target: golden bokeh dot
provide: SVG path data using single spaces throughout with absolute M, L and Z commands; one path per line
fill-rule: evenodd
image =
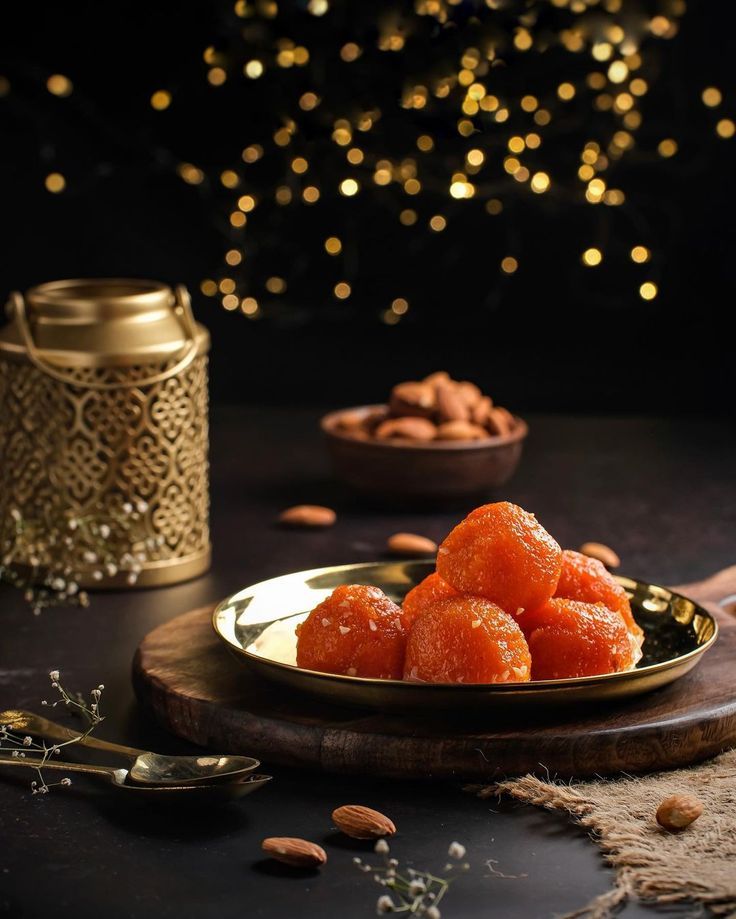
M 595 60 L 601 62 L 609 60 L 613 52 L 613 48 L 611 44 L 607 42 L 598 42 L 593 45 L 591 52 L 592 55 Z
M 678 146 L 675 140 L 670 138 L 664 139 L 658 144 L 658 151 L 660 155 L 665 158 L 669 158 L 677 153 Z
M 650 251 L 645 246 L 637 245 L 632 248 L 630 254 L 631 260 L 638 264 L 646 263 L 650 258 Z
M 232 189 L 238 186 L 240 182 L 240 177 L 232 170 L 224 170 L 219 177 L 222 185 L 227 188 Z
M 412 209 L 405 209 L 400 212 L 399 219 L 402 225 L 407 226 L 412 226 L 417 222 L 418 216 L 416 211 Z
M 46 85 L 49 92 L 54 95 L 60 97 L 67 97 L 73 92 L 73 85 L 69 78 L 61 74 L 54 74 L 48 77 Z
M 467 162 L 471 165 L 476 167 L 482 165 L 485 159 L 485 155 L 482 150 L 476 148 L 468 151 L 466 155 Z
M 403 187 L 406 194 L 413 195 L 418 194 L 421 190 L 421 184 L 418 180 L 414 178 L 410 178 L 405 182 Z
M 279 146 L 287 146 L 291 141 L 291 132 L 286 128 L 281 127 L 273 135 L 274 142 Z
M 629 91 L 635 96 L 640 97 L 646 94 L 648 90 L 648 84 L 643 78 L 634 78 L 629 85 Z
M 647 300 L 652 300 L 657 296 L 658 290 L 657 285 L 652 282 L 648 281 L 643 283 L 642 283 L 639 289 L 639 293 L 642 299 Z
M 194 185 L 201 184 L 204 179 L 204 172 L 190 163 L 182 163 L 176 168 L 179 175 L 187 184 Z
M 736 129 L 733 120 L 726 118 L 719 121 L 716 126 L 716 132 L 718 136 L 724 139 L 729 139 L 733 137 Z
M 228 265 L 232 266 L 236 266 L 242 262 L 242 254 L 239 250 L 231 249 L 226 253 L 225 260 Z
M 165 90 L 157 90 L 151 95 L 150 102 L 152 108 L 157 111 L 163 111 L 169 108 L 172 100 L 171 94 Z
M 517 154 L 522 152 L 525 148 L 525 142 L 523 138 L 519 136 L 512 136 L 508 141 L 508 149 L 512 152 Z
M 275 199 L 277 203 L 282 206 L 288 205 L 292 200 L 293 195 L 292 191 L 288 186 L 282 185 L 283 186 L 278 186 L 275 192 Z
M 520 104 L 523 111 L 528 112 L 533 112 L 537 109 L 539 104 L 538 100 L 535 96 L 531 95 L 526 95 L 522 97 Z
M 505 256 L 501 262 L 501 270 L 507 274 L 511 274 L 515 272 L 518 268 L 518 263 L 517 259 L 512 256 Z
M 394 299 L 391 305 L 391 309 L 396 315 L 400 316 L 406 314 L 409 308 L 409 302 L 404 298 L 400 297 Z
M 354 196 L 359 190 L 359 184 L 354 178 L 346 178 L 339 184 L 339 190 L 342 195 L 349 197 Z
M 401 320 L 401 316 L 390 309 L 381 312 L 381 320 L 386 324 L 391 325 L 395 325 Z
M 445 217 L 441 215 L 435 215 L 430 218 L 429 225 L 432 230 L 436 232 L 441 232 L 446 228 L 447 222 Z
M 281 294 L 285 292 L 287 287 L 286 281 L 282 277 L 276 276 L 271 276 L 265 281 L 265 286 L 268 291 L 273 294 Z
M 418 137 L 416 141 L 416 145 L 419 150 L 423 152 L 427 152 L 431 151 L 434 147 L 434 142 L 431 136 L 425 134 Z
M 249 195 L 242 195 L 238 200 L 238 208 L 243 212 L 247 213 L 253 210 L 256 205 L 256 202 L 253 196 Z
M 551 115 L 549 111 L 545 109 L 539 109 L 534 115 L 534 119 L 535 123 L 541 126 L 548 125 L 551 121 Z
M 250 164 L 257 161 L 263 154 L 263 149 L 260 145 L 256 144 L 254 145 L 250 145 L 244 149 L 241 155 L 243 161 Z
M 575 94 L 575 87 L 570 82 L 562 82 L 557 88 L 557 94 L 560 99 L 564 101 L 568 101 L 574 98 Z
M 310 185 L 304 188 L 302 195 L 303 201 L 307 204 L 312 204 L 317 202 L 320 197 L 320 192 L 318 188 Z
M 302 157 L 296 157 L 291 163 L 291 168 L 294 173 L 298 174 L 302 174 L 306 172 L 309 167 L 308 163 L 306 159 Z
M 241 228 L 245 226 L 247 221 L 246 215 L 240 211 L 236 211 L 230 214 L 230 222 L 233 227 L 237 228 Z
M 392 177 L 391 169 L 384 167 L 380 168 L 377 168 L 373 176 L 373 180 L 377 185 L 384 186 L 390 184 Z
M 516 29 L 516 33 L 513 42 L 516 49 L 522 51 L 527 51 L 532 47 L 533 41 L 531 34 L 526 28 L 521 27 Z
M 222 298 L 222 304 L 225 309 L 229 311 L 232 311 L 238 308 L 239 300 L 237 296 L 233 294 L 228 294 Z
M 354 147 L 347 150 L 346 157 L 349 163 L 353 165 L 358 165 L 363 162 L 364 158 L 364 153 L 360 148 Z
M 534 193 L 544 193 L 550 188 L 550 180 L 548 174 L 541 171 L 533 174 L 531 181 L 531 187 Z
M 539 134 L 533 132 L 526 135 L 525 140 L 526 146 L 530 149 L 537 149 L 541 144 L 541 138 Z
M 204 279 L 200 284 L 200 289 L 203 295 L 208 297 L 212 297 L 216 295 L 217 291 L 217 285 L 215 281 L 211 279 Z
M 339 299 L 344 299 L 348 298 L 351 294 L 351 288 L 350 284 L 344 281 L 341 281 L 336 284 L 334 288 L 334 295 Z
M 240 304 L 241 311 L 248 316 L 254 316 L 259 310 L 259 306 L 257 300 L 252 297 L 245 297 Z
M 327 253 L 331 255 L 336 255 L 340 253 L 342 249 L 342 245 L 341 240 L 337 237 L 332 236 L 325 239 L 324 247 Z
M 606 79 L 603 73 L 596 71 L 588 74 L 586 80 L 587 84 L 591 89 L 598 90 L 603 89 L 606 84 Z
M 221 293 L 225 294 L 229 294 L 234 292 L 236 286 L 235 281 L 231 278 L 223 278 L 219 284 L 219 289 Z
M 616 60 L 611 63 L 607 71 L 609 80 L 614 83 L 621 83 L 625 81 L 629 74 L 629 69 L 625 62 L 621 60 Z
M 48 191 L 55 194 L 63 191 L 66 186 L 66 181 L 63 175 L 57 172 L 52 172 L 45 177 L 45 186 Z
M 709 107 L 717 107 L 722 102 L 722 93 L 717 87 L 707 87 L 702 92 L 701 97 L 704 104 Z
M 581 259 L 584 265 L 590 267 L 598 266 L 602 262 L 603 256 L 601 251 L 594 247 L 592 247 L 585 250 L 582 254 Z
M 225 83 L 227 76 L 226 71 L 220 67 L 215 67 L 208 70 L 207 78 L 209 83 L 214 86 L 220 86 Z
M 343 61 L 349 63 L 355 61 L 362 53 L 361 49 L 355 42 L 349 42 L 342 46 L 340 52 L 340 56 Z
M 259 60 L 255 59 L 250 59 L 244 66 L 243 71 L 246 76 L 251 79 L 257 79 L 261 77 L 264 71 L 263 63 Z
M 299 100 L 299 106 L 304 111 L 311 111 L 319 105 L 320 99 L 314 92 L 309 91 L 304 93 L 303 93 Z
M 503 209 L 503 204 L 501 200 L 496 198 L 492 198 L 486 202 L 485 208 L 488 214 L 495 216 L 501 213 Z
M 329 5 L 328 0 L 309 0 L 307 7 L 310 14 L 317 17 L 325 15 L 329 9 Z
M 511 175 L 515 174 L 521 167 L 521 165 L 518 159 L 510 156 L 505 158 L 503 162 L 504 168 L 507 173 Z

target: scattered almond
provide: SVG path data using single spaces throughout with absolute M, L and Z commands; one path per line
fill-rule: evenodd
M 470 413 L 469 409 L 458 388 L 447 384 L 439 384 L 436 389 L 436 398 L 437 418 L 438 422 L 461 421 L 467 421 Z
M 430 421 L 425 418 L 417 417 L 402 417 L 398 418 L 388 419 L 379 425 L 375 432 L 375 436 L 379 439 L 392 439 L 396 438 L 420 441 L 429 441 L 434 439 L 436 434 L 436 426 Z
M 616 568 L 620 567 L 621 562 L 617 553 L 605 544 L 594 542 L 587 542 L 580 546 L 579 552 L 601 562 L 608 568 Z
M 432 386 L 449 382 L 451 378 L 448 372 L 444 371 L 436 371 L 425 377 L 422 382 L 423 382 Z
M 316 505 L 298 505 L 282 511 L 278 518 L 280 522 L 290 526 L 310 528 L 325 527 L 333 525 L 336 520 L 336 512 L 328 507 Z
M 395 825 L 389 818 L 377 811 L 361 805 L 346 805 L 333 810 L 332 819 L 338 829 L 350 837 L 358 839 L 376 839 L 381 837 L 394 835 L 396 831 Z
M 436 436 L 438 440 L 470 441 L 475 440 L 488 439 L 490 435 L 487 430 L 480 426 L 467 421 L 456 420 L 446 422 L 438 427 Z
M 270 837 L 262 841 L 262 850 L 275 859 L 293 867 L 319 867 L 325 864 L 327 860 L 326 852 L 318 845 L 300 838 L 284 837 Z
M 656 813 L 656 820 L 663 828 L 671 832 L 676 832 L 688 826 L 698 818 L 703 813 L 703 806 L 699 799 L 694 796 L 686 794 L 675 794 L 665 799 L 659 806 Z
M 400 532 L 389 537 L 387 541 L 387 548 L 393 554 L 412 557 L 426 555 L 434 555 L 437 551 L 437 544 L 429 538 L 416 534 Z

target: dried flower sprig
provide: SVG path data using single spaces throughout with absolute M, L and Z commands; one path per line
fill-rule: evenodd
M 134 504 L 127 502 L 122 504 L 120 512 L 99 512 L 78 516 L 63 511 L 48 520 L 27 519 L 17 508 L 11 508 L 8 518 L 0 529 L 0 580 L 24 591 L 24 597 L 36 615 L 49 606 L 88 606 L 88 594 L 78 586 L 83 572 L 95 582 L 124 573 L 130 586 L 135 584 L 142 569 L 142 565 L 164 542 L 164 537 L 147 535 L 144 517 L 149 508 L 145 500 Z
M 15 758 L 28 758 L 33 760 L 36 765 L 37 780 L 31 781 L 32 794 L 47 794 L 52 786 L 71 786 L 71 778 L 65 777 L 57 782 L 48 783 L 44 778 L 43 767 L 50 758 L 60 755 L 62 748 L 78 743 L 88 736 L 104 718 L 100 710 L 100 701 L 105 684 L 100 684 L 89 692 L 89 702 L 79 694 L 70 694 L 61 683 L 59 670 L 54 670 L 49 673 L 52 689 L 59 693 L 59 698 L 50 703 L 46 699 L 40 703 L 45 706 L 55 707 L 62 704 L 82 716 L 87 721 L 87 728 L 77 736 L 69 740 L 49 745 L 44 741 L 38 743 L 29 735 L 25 735 L 13 729 L 13 723 L 0 725 L 0 752 L 9 753 Z
M 465 847 L 457 842 L 452 842 L 448 850 L 448 855 L 453 861 L 446 863 L 440 876 L 408 867 L 404 873 L 399 872 L 399 863 L 397 859 L 390 856 L 390 848 L 386 839 L 378 839 L 373 850 L 383 858 L 382 864 L 376 866 L 365 862 L 358 856 L 352 860 L 362 872 L 372 873 L 376 883 L 391 890 L 391 894 L 383 894 L 377 899 L 376 909 L 378 914 L 393 913 L 405 913 L 430 919 L 440 919 L 439 905 L 451 883 L 460 873 L 469 870 L 469 864 L 462 861 L 466 853 Z

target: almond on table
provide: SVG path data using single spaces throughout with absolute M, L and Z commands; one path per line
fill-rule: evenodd
M 278 522 L 289 526 L 311 528 L 327 527 L 331 526 L 336 522 L 337 516 L 335 511 L 329 507 L 317 505 L 298 505 L 281 511 Z
M 390 553 L 397 555 L 410 556 L 434 555 L 437 551 L 437 544 L 432 540 L 427 537 L 416 534 L 402 532 L 394 534 L 387 539 L 387 547 Z

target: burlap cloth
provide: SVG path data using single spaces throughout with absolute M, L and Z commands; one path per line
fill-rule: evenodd
M 736 917 L 736 749 L 698 766 L 637 777 L 566 784 L 539 778 L 530 775 L 474 790 L 483 798 L 505 793 L 523 802 L 551 809 L 565 810 L 587 829 L 604 852 L 606 860 L 617 870 L 614 888 L 567 916 L 606 919 L 630 897 L 666 904 L 687 901 L 706 906 L 717 916 Z M 677 834 L 668 833 L 659 827 L 654 817 L 658 805 L 666 797 L 679 791 L 696 795 L 704 805 L 704 813 L 691 827 Z
M 489 786 L 468 788 L 484 798 L 505 793 L 526 803 L 567 812 L 588 830 L 616 871 L 615 887 L 564 918 L 608 919 L 629 897 L 661 904 L 689 902 L 699 907 L 707 907 L 713 915 L 736 919 L 736 748 L 706 762 L 687 768 L 640 776 L 566 783 L 530 775 Z M 701 583 L 674 588 L 686 595 L 696 595 L 716 615 L 722 627 L 733 627 L 736 610 L 736 565 Z M 704 805 L 703 815 L 687 829 L 674 835 L 661 829 L 654 818 L 658 806 L 665 797 L 682 792 L 696 795 Z M 736 661 L 733 686 L 736 692 Z M 717 606 L 711 601 L 722 600 Z

